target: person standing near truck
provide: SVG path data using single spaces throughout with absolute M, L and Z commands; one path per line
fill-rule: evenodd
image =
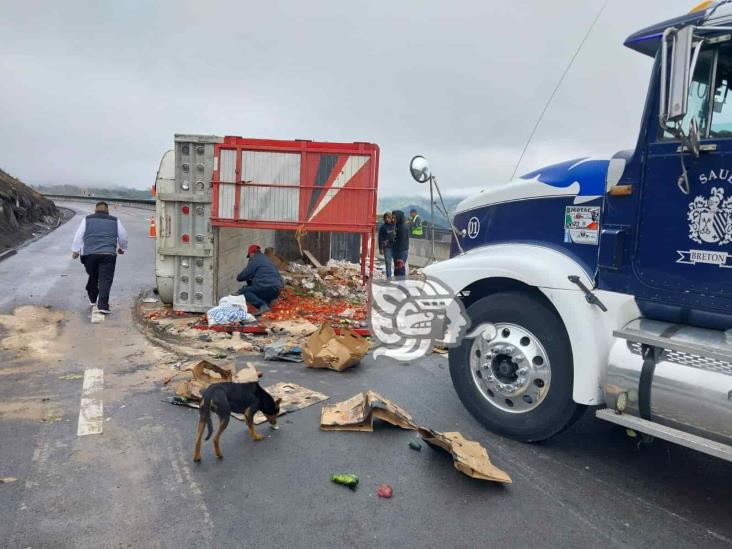
M 424 233 L 423 224 L 421 217 L 417 213 L 416 209 L 410 209 L 410 218 L 408 222 L 412 238 L 423 238 Z
M 404 212 L 400 210 L 396 210 L 392 214 L 394 222 L 394 235 L 393 254 L 395 267 L 394 268 L 394 276 L 399 279 L 405 279 L 407 272 L 407 263 L 409 251 L 409 228 L 405 218 Z
M 383 213 L 383 222 L 378 231 L 378 239 L 379 253 L 384 255 L 386 275 L 387 280 L 391 280 L 393 272 L 392 268 L 394 260 L 393 252 L 394 234 L 394 226 L 392 216 L 390 212 Z
M 248 283 L 239 290 L 239 294 L 244 295 L 248 302 L 258 309 L 253 315 L 258 316 L 271 310 L 270 305 L 280 294 L 284 286 L 283 280 L 278 270 L 269 258 L 261 252 L 261 248 L 257 244 L 249 245 L 247 257 L 249 261 L 243 271 L 237 275 L 237 281 Z
M 72 259 L 80 258 L 88 275 L 86 290 L 90 302 L 92 306 L 96 305 L 100 313 L 110 314 L 109 298 L 115 270 L 117 255 L 121 255 L 127 250 L 128 240 L 126 231 L 120 220 L 113 216 L 109 215 L 108 204 L 104 202 L 98 202 L 95 207 L 95 213 L 85 217 L 81 222 L 75 234 L 72 245 Z

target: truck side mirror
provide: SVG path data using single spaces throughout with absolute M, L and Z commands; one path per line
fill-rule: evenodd
M 431 172 L 427 160 L 423 157 L 418 155 L 413 158 L 410 163 L 410 171 L 413 178 L 420 183 L 425 183 L 431 179 Z
M 667 123 L 681 121 L 687 113 L 689 86 L 700 44 L 698 43 L 692 61 L 692 52 L 695 26 L 688 26 L 678 30 L 673 28 L 666 29 L 663 33 L 661 59 L 660 117 L 661 123 L 665 128 Z M 668 66 L 669 46 L 671 51 L 670 70 Z

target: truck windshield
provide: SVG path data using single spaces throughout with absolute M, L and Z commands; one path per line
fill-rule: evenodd
M 719 48 L 718 53 L 712 109 L 711 116 L 711 124 L 709 136 L 713 138 L 732 138 L 732 96 L 728 95 L 732 84 L 732 45 L 726 45 Z
M 709 46 L 703 47 L 698 59 L 690 86 L 687 113 L 682 123 L 682 127 L 687 136 L 691 119 L 696 117 L 698 124 L 699 135 L 701 139 L 718 138 L 732 138 L 732 96 L 728 95 L 732 84 L 732 44 L 727 43 L 717 46 Z M 659 138 L 663 140 L 671 140 L 675 139 L 668 131 L 659 130 Z
M 702 50 L 699 55 L 690 87 L 688 100 L 687 113 L 682 122 L 682 127 L 685 134 L 688 135 L 691 118 L 696 118 L 698 123 L 698 129 L 700 137 L 707 136 L 707 129 L 709 106 L 709 92 L 711 84 L 714 61 L 715 51 L 708 48 Z M 661 138 L 665 140 L 676 139 L 670 132 L 661 130 Z

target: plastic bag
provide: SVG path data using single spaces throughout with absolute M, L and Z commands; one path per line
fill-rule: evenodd
M 219 302 L 219 305 L 211 309 L 207 313 L 207 320 L 209 326 L 243 323 L 252 323 L 257 321 L 254 316 L 248 313 L 247 309 L 246 298 L 242 295 L 231 295 L 222 297 Z

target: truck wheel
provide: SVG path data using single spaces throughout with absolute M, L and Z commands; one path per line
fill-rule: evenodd
M 568 336 L 561 320 L 556 313 L 536 298 L 524 292 L 505 292 L 487 296 L 473 303 L 467 310 L 473 330 L 483 326 L 474 338 L 465 338 L 461 345 L 450 350 L 449 357 L 450 374 L 457 393 L 465 406 L 486 428 L 521 441 L 539 441 L 552 437 L 580 418 L 585 407 L 574 402 L 572 397 L 573 377 L 573 360 Z

